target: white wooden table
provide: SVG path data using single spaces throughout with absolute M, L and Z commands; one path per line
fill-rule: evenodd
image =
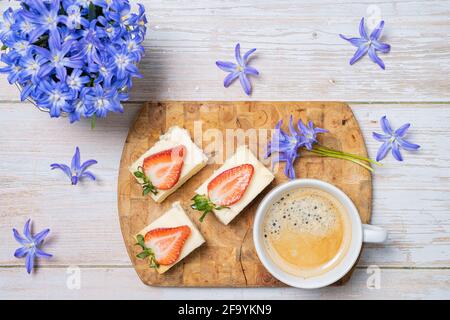
M 307 0 L 303 1 L 235 0 L 143 0 L 151 24 L 146 41 L 146 55 L 140 68 L 146 78 L 137 80 L 124 115 L 114 115 L 98 122 L 96 130 L 90 130 L 88 122 L 71 125 L 64 119 L 51 119 L 28 104 L 18 102 L 18 92 L 1 77 L 0 100 L 0 298 L 36 299 L 57 298 L 171 299 L 175 298 L 290 299 L 331 298 L 450 298 L 450 1 Z M 254 90 L 251 100 L 329 100 L 348 101 L 360 122 L 371 156 L 375 156 L 379 144 L 371 138 L 372 131 L 379 131 L 379 119 L 385 113 L 396 126 L 411 121 L 410 140 L 423 145 L 419 153 L 405 153 L 405 163 L 398 163 L 390 155 L 374 176 L 373 223 L 389 229 L 389 239 L 385 246 L 367 246 L 351 281 L 343 287 L 334 287 L 311 291 L 288 288 L 264 289 L 211 289 L 155 288 L 144 286 L 135 274 L 125 249 L 119 227 L 116 200 L 117 173 L 122 147 L 128 130 L 142 103 L 147 100 L 247 100 L 237 83 L 227 90 L 222 87 L 224 73 L 214 66 L 215 59 L 232 60 L 236 41 L 245 49 L 257 47 L 257 55 L 252 64 L 260 70 L 261 76 L 253 80 Z M 366 57 L 352 67 L 347 64 L 354 49 L 337 34 L 356 35 L 360 17 L 379 11 L 386 24 L 384 39 L 393 46 L 391 53 L 382 57 L 388 69 L 383 71 Z M 46 250 L 54 254 L 53 260 L 39 260 L 39 267 L 31 277 L 25 272 L 23 260 L 14 259 L 13 254 L 18 245 L 12 237 L 12 227 L 21 228 L 29 216 L 35 221 L 34 230 L 51 227 Z M 69 162 L 76 145 L 81 149 L 82 159 L 95 158 L 100 162 L 93 170 L 98 176 L 98 182 L 71 186 L 62 174 L 48 170 L 51 162 Z M 366 267 L 376 265 L 380 271 L 380 288 L 368 289 L 372 279 Z M 81 276 L 80 289 L 72 280 L 78 269 Z M 0 1 L 2 11 L 10 2 Z

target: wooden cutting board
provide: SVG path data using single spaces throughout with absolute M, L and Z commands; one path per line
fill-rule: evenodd
M 161 134 L 165 133 L 168 128 L 175 125 L 188 129 L 197 144 L 202 146 L 213 159 L 227 158 L 234 151 L 235 145 L 245 143 L 262 161 L 266 144 L 275 125 L 279 119 L 283 119 L 285 130 L 291 114 L 295 119 L 312 120 L 317 126 L 328 129 L 329 133 L 320 135 L 320 143 L 327 147 L 360 155 L 367 156 L 365 144 L 356 119 L 347 104 L 334 102 L 174 102 L 149 102 L 144 105 L 129 133 L 124 146 L 120 166 L 118 185 L 118 204 L 121 229 L 129 256 L 141 280 L 146 284 L 155 286 L 272 287 L 284 285 L 271 276 L 260 263 L 254 248 L 252 236 L 252 226 L 254 214 L 258 204 L 265 194 L 275 186 L 287 180 L 281 167 L 276 174 L 275 180 L 238 216 L 227 226 L 222 225 L 213 215 L 208 216 L 202 224 L 198 220 L 200 214 L 190 208 L 191 200 L 195 189 L 220 165 L 212 163 L 203 169 L 161 204 L 157 204 L 149 197 L 142 196 L 142 190 L 128 170 L 129 166 L 144 152 L 156 142 Z M 134 258 L 140 249 L 135 245 L 134 235 L 164 213 L 174 201 L 180 201 L 183 207 L 206 239 L 206 244 L 199 248 L 163 275 L 149 268 L 147 262 Z M 367 170 L 347 161 L 320 157 L 305 153 L 296 163 L 297 178 L 317 178 L 331 183 L 342 189 L 353 201 L 359 210 L 363 223 L 368 223 L 371 215 L 372 189 L 371 175 Z M 233 137 L 236 132 L 247 133 L 247 138 L 243 141 Z M 350 278 L 351 272 L 338 283 L 343 283 Z

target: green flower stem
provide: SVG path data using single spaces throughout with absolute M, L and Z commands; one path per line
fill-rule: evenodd
M 382 166 L 382 164 L 381 163 L 366 157 L 360 156 L 357 155 L 344 152 L 338 151 L 321 146 L 314 146 L 313 149 L 316 150 L 324 152 L 347 156 L 352 158 L 369 162 L 377 165 Z
M 322 151 L 315 149 L 310 150 L 304 149 L 306 150 L 313 153 L 326 157 L 330 157 L 340 159 L 347 160 L 359 165 L 363 167 L 372 172 L 375 171 L 370 166 L 356 159 L 349 156 L 333 153 Z
M 91 118 L 91 129 L 94 129 L 96 125 L 96 116 L 94 113 Z

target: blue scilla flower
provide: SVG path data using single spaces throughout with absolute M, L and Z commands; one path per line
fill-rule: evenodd
M 11 44 L 10 47 L 21 56 L 24 56 L 28 54 L 32 47 L 31 43 L 28 40 L 24 39 L 15 39 L 12 41 L 5 41 L 5 43 L 7 46 L 9 42 Z
M 101 117 L 105 117 L 109 111 L 114 112 L 123 112 L 123 109 L 119 101 L 118 96 L 117 89 L 113 87 L 107 90 L 106 90 L 101 86 L 97 84 L 91 91 L 89 95 L 86 96 L 86 99 L 91 106 L 95 109 L 96 116 Z
M 72 185 L 77 185 L 80 180 L 86 178 L 95 181 L 96 179 L 95 175 L 91 172 L 87 170 L 89 167 L 98 163 L 96 160 L 92 159 L 86 161 L 82 163 L 81 162 L 80 152 L 79 147 L 76 147 L 74 155 L 73 155 L 70 167 L 68 165 L 61 163 L 52 163 L 50 166 L 51 170 L 57 169 L 63 171 L 70 180 Z
M 19 34 L 22 38 L 24 38 L 28 39 L 28 35 L 32 32 L 34 28 L 34 24 L 30 21 L 23 18 L 25 17 L 18 15 L 17 18 L 16 22 L 12 27 L 14 32 Z
M 74 3 L 78 5 L 82 8 L 86 9 L 88 8 L 90 3 L 91 3 L 91 0 L 74 0 L 76 1 L 70 0 L 62 0 L 64 1 L 68 1 L 66 2 L 71 3 L 76 2 Z
M 83 87 L 80 92 L 79 97 L 74 105 L 73 109 L 69 114 L 69 119 L 71 123 L 81 120 L 81 116 L 89 117 L 93 115 L 96 111 L 91 101 L 87 99 L 87 94 L 90 92 L 91 88 L 85 87 Z
M 60 17 L 60 21 L 66 25 L 69 29 L 77 29 L 81 27 L 79 26 L 87 27 L 89 26 L 89 22 L 87 18 L 82 17 L 81 8 L 77 5 L 69 5 L 66 10 L 67 16 L 62 16 Z
M 109 9 L 111 6 L 113 2 L 114 1 L 108 0 L 92 0 L 93 3 L 97 6 L 101 7 L 105 9 Z
M 77 91 L 79 91 L 85 87 L 84 85 L 90 81 L 90 77 L 86 75 L 82 75 L 83 71 L 80 69 L 73 69 L 70 76 L 67 77 L 67 84 L 70 89 Z
M 38 101 L 38 106 L 45 109 L 49 109 L 51 117 L 60 117 L 61 111 L 70 112 L 72 111 L 71 106 L 71 102 L 75 97 L 74 91 L 69 88 L 66 84 L 62 82 L 48 81 L 44 81 L 39 85 L 39 89 L 44 93 L 44 97 Z
M 395 159 L 398 161 L 403 161 L 403 157 L 400 151 L 402 149 L 409 151 L 414 151 L 419 149 L 420 145 L 412 143 L 406 140 L 405 137 L 406 134 L 411 125 L 407 123 L 403 125 L 399 128 L 397 130 L 393 130 L 389 121 L 385 115 L 380 120 L 381 127 L 383 132 L 382 134 L 373 131 L 373 138 L 378 141 L 383 143 L 382 144 L 378 151 L 376 160 L 380 161 L 384 159 L 390 151 Z
M 102 16 L 101 16 L 97 18 L 98 25 L 96 30 L 96 34 L 100 37 L 104 38 L 106 37 L 113 41 L 120 38 L 122 31 L 117 25 L 115 25 L 111 24 L 109 20 Z
M 328 130 L 317 127 L 315 127 L 313 122 L 311 121 L 310 120 L 306 126 L 302 121 L 303 120 L 299 120 L 297 125 L 299 130 L 302 135 L 301 138 L 301 142 L 308 150 L 312 150 L 313 149 L 313 145 L 318 142 L 317 138 L 317 134 L 322 133 L 326 133 L 329 131 Z
M 350 43 L 354 46 L 358 48 L 349 63 L 352 65 L 359 60 L 368 53 L 369 57 L 372 61 L 380 66 L 384 71 L 385 67 L 384 62 L 378 57 L 377 52 L 378 51 L 382 53 L 388 53 L 391 47 L 387 44 L 380 41 L 385 22 L 381 21 L 375 29 L 374 29 L 369 36 L 366 31 L 365 26 L 364 18 L 362 18 L 360 22 L 359 29 L 360 37 L 349 38 L 341 34 L 340 33 L 340 37 Z
M 110 112 L 123 112 L 121 102 L 128 99 L 133 77 L 142 77 L 137 67 L 144 54 L 143 42 L 145 37 L 147 21 L 144 6 L 138 5 L 137 13 L 132 10 L 129 0 L 16 0 L 22 5 L 17 9 L 6 9 L 0 22 L 0 39 L 3 45 L 0 60 L 3 64 L 0 68 L 0 73 L 7 73 L 8 81 L 21 87 L 21 99 L 32 99 L 38 107 L 49 111 L 52 117 L 57 117 L 63 112 L 67 113 L 72 123 L 82 118 L 103 117 Z
M 42 76 L 46 74 L 40 73 L 41 67 L 48 61 L 44 57 L 32 54 L 33 53 L 29 52 L 27 54 L 19 59 L 19 64 L 22 68 L 20 72 L 19 71 L 19 76 L 21 80 L 28 80 L 33 79 L 33 82 L 39 82 L 39 79 L 35 78 L 39 75 Z
M 83 31 L 83 35 L 79 42 L 81 50 L 81 56 L 85 57 L 89 65 L 90 64 L 95 63 L 99 63 L 99 52 L 105 51 L 104 45 L 98 37 L 96 29 L 97 20 L 93 20 L 89 25 L 89 28 Z
M 116 75 L 119 80 L 122 80 L 129 75 L 137 77 L 143 77 L 139 73 L 137 68 L 135 64 L 139 57 L 138 55 L 134 53 L 129 51 L 128 47 L 126 45 L 122 45 L 119 50 L 114 47 L 115 46 L 109 47 L 113 54 L 113 59 L 115 67 Z
M 67 74 L 67 68 L 83 68 L 84 62 L 81 55 L 69 57 L 70 51 L 74 43 L 74 40 L 65 41 L 61 44 L 61 38 L 57 30 L 56 33 L 50 35 L 48 43 L 49 45 L 49 50 L 40 47 L 36 47 L 35 50 L 43 57 L 48 60 L 49 63 L 45 65 L 42 69 L 42 73 L 47 74 L 56 69 L 56 74 L 60 81 L 65 81 Z
M 21 13 L 25 18 L 33 24 L 35 28 L 30 32 L 30 41 L 35 41 L 42 35 L 47 32 L 50 32 L 50 34 L 55 34 L 58 30 L 58 23 L 61 22 L 61 17 L 58 13 L 60 8 L 60 0 L 49 0 L 45 2 L 41 0 L 27 0 L 26 3 L 28 10 L 24 9 Z
M 138 4 L 139 8 L 139 11 L 135 19 L 136 19 L 135 23 L 137 23 L 137 29 L 134 30 L 142 37 L 144 37 L 147 29 L 147 27 L 146 29 L 147 21 L 145 13 L 145 9 L 143 5 L 142 4 Z
M 112 80 L 115 74 L 115 70 L 114 63 L 109 55 L 104 54 L 100 53 L 100 59 L 99 63 L 89 65 L 89 71 L 93 73 L 97 73 L 97 77 L 94 81 L 95 84 L 103 83 L 105 87 L 111 87 Z
M 6 65 L 1 68 L 0 69 L 0 73 L 7 73 L 8 75 L 7 79 L 10 84 L 12 84 L 16 82 L 19 78 L 20 71 L 22 70 L 21 66 L 19 64 L 19 57 L 17 54 L 11 53 L 5 54 L 5 53 L 1 55 L 0 60 L 2 62 Z
M 129 3 L 125 1 L 116 1 L 111 4 L 112 10 L 107 11 L 107 17 L 116 24 L 120 26 L 121 29 L 126 29 L 128 25 L 129 25 L 131 21 L 130 20 L 131 16 L 130 13 L 131 8 Z
M 222 70 L 229 73 L 224 80 L 224 87 L 229 87 L 238 77 L 244 91 L 248 96 L 251 94 L 252 88 L 248 75 L 258 76 L 259 74 L 258 70 L 248 65 L 249 59 L 252 53 L 256 52 L 256 47 L 246 52 L 242 58 L 240 50 L 240 45 L 238 42 L 235 47 L 235 55 L 236 63 L 224 61 L 216 61 L 216 65 Z
M 139 59 L 144 55 L 144 49 L 140 44 L 143 40 L 141 36 L 139 34 L 135 35 L 134 35 L 129 34 L 125 36 L 125 46 L 127 47 L 127 51 L 128 53 L 136 55 Z
M 280 162 L 284 162 L 286 163 L 284 171 L 285 175 L 291 179 L 295 178 L 294 162 L 299 156 L 298 150 L 302 145 L 302 137 L 300 133 L 296 130 L 293 124 L 293 118 L 291 115 L 288 129 L 289 127 L 289 134 L 283 130 L 281 128 L 283 122 L 281 119 L 276 125 L 274 134 L 271 141 L 267 147 L 267 152 L 265 158 L 269 158 L 272 154 L 277 153 L 272 160 L 273 165 Z
M 31 229 L 31 219 L 28 219 L 24 226 L 23 235 L 19 234 L 18 230 L 13 227 L 13 235 L 15 239 L 21 246 L 14 253 L 15 258 L 26 258 L 25 262 L 27 273 L 30 274 L 35 266 L 35 258 L 51 258 L 53 254 L 50 254 L 42 250 L 45 239 L 50 232 L 50 229 L 45 229 L 34 235 L 32 234 Z
M 38 84 L 30 80 L 27 81 L 24 81 L 19 84 L 22 88 L 20 95 L 21 102 L 22 101 L 26 101 L 25 100 L 30 97 L 37 100 L 37 97 L 41 97 L 39 96 L 42 95 L 42 92 L 38 90 L 37 92 Z
M 0 40 L 3 41 L 9 37 L 13 34 L 13 29 L 15 22 L 14 11 L 10 8 L 8 8 L 3 14 L 3 21 L 0 22 Z

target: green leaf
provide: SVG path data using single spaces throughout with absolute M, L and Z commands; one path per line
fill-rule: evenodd
M 159 192 L 158 191 L 145 174 L 143 168 L 140 166 L 139 166 L 137 171 L 133 172 L 133 174 L 136 178 L 141 179 L 144 181 L 140 183 L 143 189 L 143 196 L 145 196 L 151 192 L 152 193 L 155 195 Z
M 135 177 L 143 179 L 145 177 L 144 173 L 143 173 L 139 171 L 135 171 L 134 173 Z
M 8 48 L 4 43 L 1 48 L 2 51 L 7 49 Z
M 143 247 L 145 247 L 144 236 L 140 234 L 139 233 L 136 237 L 138 243 L 137 244 Z
M 194 202 L 191 207 L 196 210 L 203 211 L 209 211 L 213 209 L 214 208 L 214 204 L 205 196 L 196 194 L 192 199 Z
M 151 192 L 151 188 L 147 186 L 148 187 L 144 187 L 143 190 L 143 195 L 145 196 L 149 193 Z
M 205 218 L 211 211 L 205 211 L 199 219 L 200 222 L 203 222 Z
M 144 250 L 136 255 L 137 258 L 142 259 L 148 258 L 149 266 L 152 268 L 158 268 L 159 266 L 158 262 L 156 260 L 154 253 L 151 248 L 147 248 L 145 245 L 144 241 L 144 237 L 141 235 L 137 235 L 136 238 L 138 242 L 137 245 L 140 245 L 142 248 Z
M 203 212 L 202 216 L 199 219 L 200 222 L 203 222 L 208 213 L 212 212 L 214 209 L 219 210 L 220 210 L 228 207 L 222 206 L 217 206 L 206 196 L 197 194 L 190 200 L 193 200 L 193 204 L 191 204 L 191 208 Z
M 152 194 L 156 195 L 158 192 L 154 186 L 150 184 L 151 185 L 146 184 L 148 185 L 143 185 L 143 194 L 144 196 L 151 192 Z
M 150 252 L 146 251 L 143 251 L 141 252 L 135 256 L 140 259 L 144 259 L 148 257 L 149 255 L 150 257 Z

